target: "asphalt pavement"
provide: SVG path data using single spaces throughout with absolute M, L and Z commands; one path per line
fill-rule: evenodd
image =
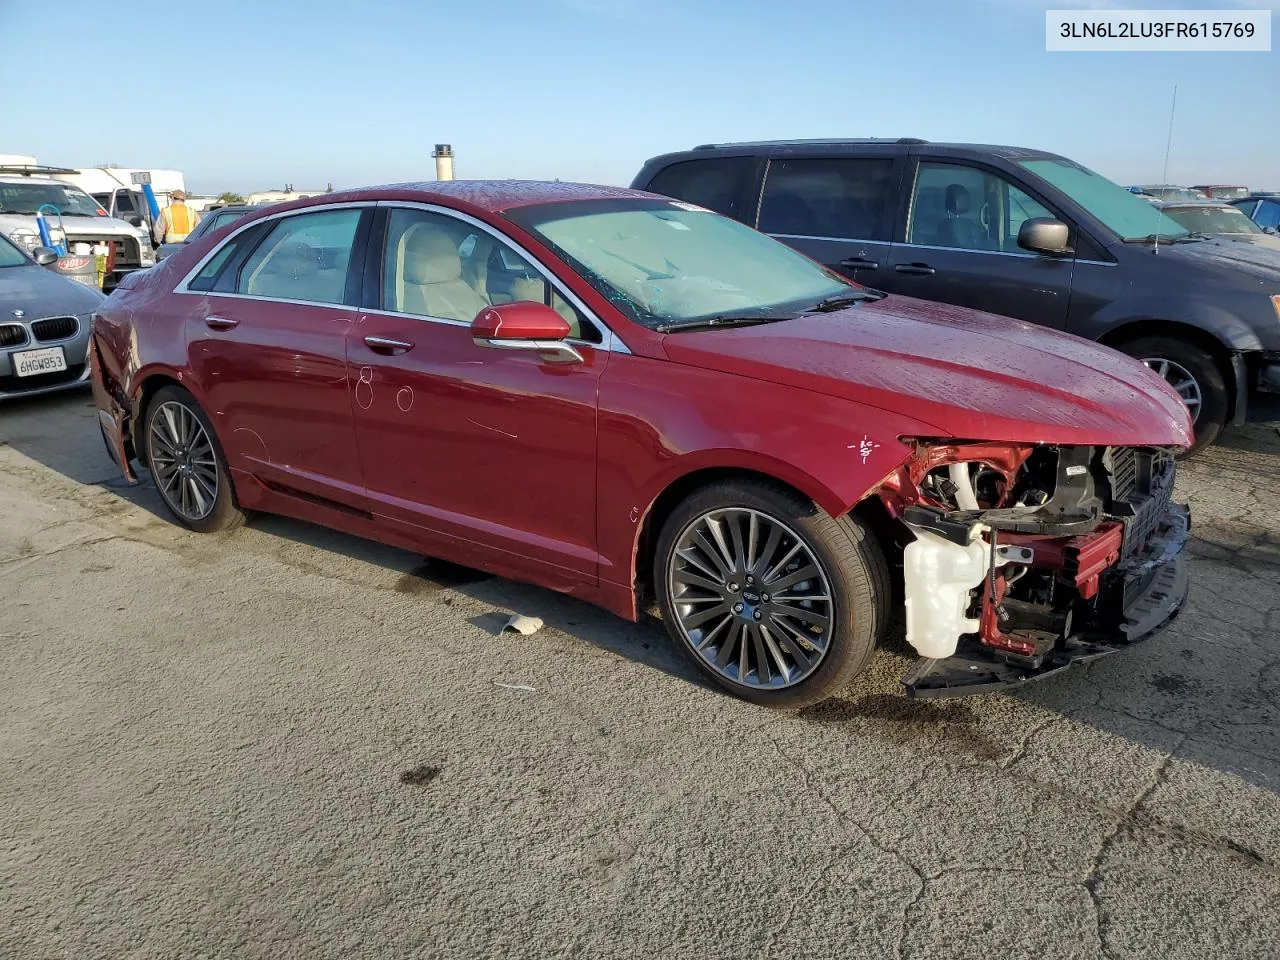
M 1181 469 L 1178 493 L 1193 506 L 1192 605 L 1170 630 L 1145 644 L 1015 694 L 937 702 L 906 701 L 897 684 L 909 660 L 886 650 L 843 697 L 794 716 L 752 707 L 699 684 L 655 621 L 629 625 L 582 603 L 282 518 L 258 518 L 232 535 L 198 536 L 170 524 L 150 483 L 126 487 L 103 452 L 89 395 L 78 393 L 0 407 L 0 958 L 525 957 L 1263 958 L 1280 957 L 1280 404 Z M 547 626 L 528 638 L 498 631 L 512 611 L 542 617 Z

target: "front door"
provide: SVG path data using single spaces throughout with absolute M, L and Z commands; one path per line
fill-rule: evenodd
M 1023 221 L 1035 217 L 1061 217 L 1000 174 L 977 166 L 946 162 L 921 161 L 915 177 L 902 242 L 895 242 L 880 285 L 891 292 L 982 310 L 1061 329 L 1066 325 L 1075 259 L 1035 254 L 1018 247 L 1017 236 Z
M 347 298 L 349 264 L 360 217 L 373 215 L 373 208 L 346 207 L 285 217 L 240 235 L 251 248 L 216 254 L 210 265 L 225 261 L 204 283 L 198 275 L 187 288 L 210 287 L 188 320 L 188 350 L 192 370 L 214 416 L 217 431 L 232 467 L 248 471 L 267 483 L 351 506 L 363 507 L 364 491 L 354 434 L 346 356 L 347 338 L 357 315 L 354 305 L 358 281 Z
M 371 254 L 381 265 L 366 272 L 366 303 L 350 333 L 349 368 L 357 438 L 371 509 L 385 522 L 434 534 L 454 543 L 453 559 L 483 565 L 550 564 L 561 570 L 561 583 L 594 582 L 597 575 L 595 516 L 597 382 L 610 355 L 596 344 L 600 335 L 528 259 L 481 227 L 446 214 L 413 208 L 390 208 L 373 236 L 386 238 Z M 482 307 L 515 299 L 547 302 L 569 319 L 582 363 L 553 363 L 536 353 L 510 352 L 476 345 L 469 324 Z

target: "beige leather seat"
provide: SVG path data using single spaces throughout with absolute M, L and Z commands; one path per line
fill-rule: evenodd
M 513 281 L 511 291 L 513 299 L 517 301 L 530 301 L 540 303 L 545 303 L 546 282 L 541 279 L 522 277 Z M 575 310 L 560 294 L 554 293 L 552 303 L 553 307 L 566 321 L 570 327 L 569 338 L 582 339 L 581 323 Z
M 462 277 L 462 263 L 456 246 L 450 237 L 430 224 L 418 223 L 406 230 L 398 244 L 395 274 L 395 311 L 470 322 L 488 303 Z

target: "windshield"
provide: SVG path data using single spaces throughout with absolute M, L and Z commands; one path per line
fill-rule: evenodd
M 1249 195 L 1249 191 L 1246 187 L 1240 186 L 1211 186 L 1203 189 L 1215 199 L 1221 199 L 1226 200 L 1247 198 Z
M 0 235 L 0 268 L 18 266 L 28 264 L 29 262 L 8 239 Z
M 1111 181 L 1073 162 L 1061 159 L 1019 160 L 1021 166 L 1061 190 L 1123 240 L 1138 240 L 1155 235 L 1170 240 L 1185 237 L 1188 233 L 1178 223 L 1158 210 L 1154 205 Z
M 1193 232 L 1207 234 L 1261 234 L 1263 231 L 1241 211 L 1233 207 L 1221 206 L 1188 206 L 1182 207 L 1166 208 L 1165 213 L 1186 229 Z
M 610 200 L 540 205 L 512 210 L 507 217 L 541 236 L 608 300 L 637 322 L 649 327 L 710 317 L 773 317 L 798 314 L 828 297 L 853 293 L 857 287 L 779 242 L 725 217 L 676 201 L 640 200 Z
M 1181 187 L 1172 186 L 1168 187 L 1143 187 L 1141 192 L 1162 200 L 1177 201 L 1189 201 L 1206 199 L 1205 195 L 1199 191 Z
M 57 208 L 61 216 L 79 216 L 92 217 L 104 215 L 97 201 L 76 187 L 68 185 L 43 183 L 22 183 L 2 182 L 0 186 L 0 213 L 33 215 L 41 205 L 50 204 Z

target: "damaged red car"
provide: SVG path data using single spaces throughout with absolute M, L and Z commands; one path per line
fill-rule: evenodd
M 572 184 L 474 181 L 365 188 L 271 208 L 207 235 L 151 270 L 131 274 L 95 316 L 90 362 L 103 436 L 127 478 L 144 466 L 176 521 L 196 531 L 227 530 L 252 510 L 284 514 L 580 597 L 633 620 L 655 600 L 670 634 L 706 678 L 755 703 L 796 708 L 836 694 L 865 666 L 899 608 L 919 660 L 903 680 L 907 694 L 933 696 L 992 690 L 1040 678 L 1148 637 L 1179 612 L 1189 589 L 1180 554 L 1188 536 L 1188 510 L 1172 502 L 1176 455 L 1193 441 L 1187 410 L 1173 389 L 1139 362 L 1093 343 L 1010 319 L 863 289 L 768 237 L 702 208 L 634 191 Z

